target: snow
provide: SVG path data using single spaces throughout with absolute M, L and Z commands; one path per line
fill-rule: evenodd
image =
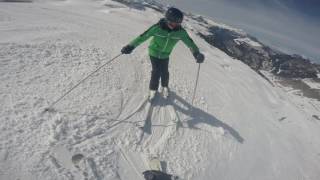
M 252 39 L 245 37 L 247 38 L 238 38 L 234 40 L 238 45 L 243 44 L 241 43 L 245 43 L 251 46 L 257 47 L 261 47 L 263 46 L 259 43 L 255 41 L 251 40 Z
M 320 85 L 317 81 L 316 83 L 315 80 L 311 79 L 303 79 L 303 82 L 307 84 L 310 88 L 315 89 L 320 89 Z
M 60 179 L 97 179 L 118 180 L 123 179 L 142 180 L 141 173 L 148 168 L 146 158 L 154 156 L 159 157 L 167 172 L 185 179 L 195 180 L 214 179 L 235 179 L 239 180 L 256 179 L 262 180 L 279 179 L 306 179 L 315 180 L 319 178 L 320 158 L 319 121 L 313 117 L 320 116 L 317 102 L 301 97 L 294 96 L 279 86 L 273 86 L 244 64 L 231 58 L 221 51 L 210 46 L 193 32 L 189 32 L 207 58 L 201 68 L 199 84 L 194 105 L 190 103 L 192 98 L 197 66 L 188 48 L 179 42 L 171 57 L 170 64 L 170 86 L 172 93 L 169 102 L 158 96 L 143 132 L 137 125 L 146 117 L 146 108 L 136 108 L 143 103 L 147 91 L 150 72 L 150 66 L 147 50 L 148 43 L 144 43 L 130 55 L 123 55 L 82 84 L 55 106 L 56 112 L 42 112 L 45 108 L 87 75 L 101 65 L 117 55 L 123 46 L 163 16 L 150 9 L 143 11 L 127 8 L 112 1 L 66 0 L 68 1 L 43 1 L 31 3 L 0 3 L 0 82 L 1 86 L 0 97 L 0 179 L 39 179 L 43 180 Z M 184 26 L 202 29 L 193 21 L 187 21 Z M 114 4 L 113 8 L 104 4 Z

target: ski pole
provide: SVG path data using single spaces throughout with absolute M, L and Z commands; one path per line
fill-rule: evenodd
M 199 62 L 197 73 L 196 81 L 193 94 L 192 100 L 192 104 L 191 105 L 193 106 L 194 101 L 197 88 L 199 76 L 200 70 L 200 65 L 201 65 Z
M 52 107 L 55 105 L 66 96 L 77 87 L 91 76 L 95 73 L 97 72 L 105 66 L 110 63 L 116 59 L 123 54 L 121 53 L 119 54 L 99 67 L 84 78 L 81 80 L 69 90 L 60 97 L 49 106 L 50 107 L 45 108 L 44 112 L 50 111 L 54 111 L 54 109 Z

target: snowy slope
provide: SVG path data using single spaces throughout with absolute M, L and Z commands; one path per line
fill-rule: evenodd
M 314 114 L 320 115 L 318 110 L 307 101 L 296 104 L 296 99 L 281 88 L 270 84 L 241 62 L 231 58 L 221 51 L 210 46 L 190 30 L 191 35 L 207 57 L 201 68 L 198 90 L 194 105 L 190 104 L 194 86 L 197 66 L 190 52 L 182 43 L 178 44 L 171 57 L 170 66 L 170 86 L 173 93 L 168 103 L 159 96 L 143 131 L 136 126 L 147 116 L 146 107 L 138 108 L 143 102 L 148 88 L 149 74 L 151 69 L 147 53 L 147 42 L 136 49 L 133 54 L 120 56 L 117 60 L 101 70 L 71 93 L 55 106 L 57 111 L 43 113 L 43 109 L 47 107 L 65 92 L 92 71 L 119 53 L 120 48 L 163 16 L 154 10 L 139 11 L 111 1 L 69 0 L 65 1 L 42 1 L 35 3 L 0 3 L 0 71 L 1 75 L 0 108 L 0 180 L 24 179 L 49 179 L 73 179 L 142 180 L 141 172 L 148 169 L 146 159 L 150 156 L 159 156 L 167 172 L 177 175 L 183 179 L 202 180 L 212 179 L 227 180 L 245 180 L 306 179 L 315 180 L 320 177 L 320 159 L 319 120 L 312 118 Z M 197 29 L 197 24 L 190 20 L 184 26 Z

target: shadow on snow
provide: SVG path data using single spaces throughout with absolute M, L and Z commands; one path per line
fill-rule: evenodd
M 156 100 L 154 106 L 159 106 L 172 105 L 174 108 L 177 114 L 178 117 L 179 115 L 178 113 L 188 117 L 181 120 L 179 120 L 176 125 L 178 129 L 179 128 L 185 128 L 184 125 L 186 124 L 188 128 L 197 130 L 201 130 L 201 128 L 198 128 L 197 125 L 198 124 L 204 123 L 218 128 L 219 127 L 223 128 L 226 131 L 235 139 L 240 143 L 242 144 L 244 142 L 244 138 L 232 127 L 225 123 L 217 119 L 217 118 L 210 114 L 194 106 L 193 106 L 188 102 L 179 96 L 174 92 L 170 92 L 170 98 L 169 100 L 165 100 L 161 97 L 159 97 L 159 100 Z M 149 114 L 144 126 L 143 129 L 144 132 L 150 134 L 151 132 L 151 127 L 154 126 L 160 126 L 164 127 L 173 126 L 171 125 L 152 125 L 151 116 L 151 114 Z
M 176 94 L 175 92 L 171 91 L 170 94 L 170 98 L 167 100 L 163 99 L 163 97 L 159 96 L 155 99 L 153 107 L 160 106 L 172 105 L 177 115 L 179 120 L 177 122 L 169 124 L 152 124 L 152 120 L 151 117 L 153 112 L 153 108 L 149 111 L 145 120 L 145 123 L 143 127 L 141 127 L 144 133 L 151 134 L 152 127 L 163 127 L 176 126 L 177 129 L 182 128 L 187 128 L 196 130 L 200 130 L 202 129 L 196 126 L 199 124 L 204 123 L 217 128 L 221 127 L 226 131 L 236 140 L 241 144 L 244 142 L 244 138 L 239 134 L 239 132 L 229 125 L 216 118 L 216 117 L 192 105 L 181 97 Z M 104 132 L 117 126 L 124 123 L 135 125 L 140 121 L 130 121 L 129 119 L 135 115 L 138 111 L 132 113 L 128 116 L 121 120 L 117 119 L 109 119 L 108 117 L 101 115 L 102 116 L 92 114 L 60 111 L 56 112 L 67 114 L 77 115 L 84 116 L 93 116 L 94 119 L 106 119 L 110 122 L 116 122 L 107 126 Z M 187 116 L 183 120 L 180 119 L 181 116 Z M 143 104 L 139 110 L 143 109 Z

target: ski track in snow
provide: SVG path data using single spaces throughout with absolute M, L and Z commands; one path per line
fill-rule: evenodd
M 0 179 L 48 179 L 119 180 L 123 179 L 142 180 L 141 173 L 148 168 L 145 162 L 150 156 L 156 156 L 161 159 L 164 170 L 186 179 L 315 179 L 319 178 L 319 121 L 308 121 L 307 117 L 311 118 L 310 112 L 320 116 L 319 112 L 305 108 L 301 110 L 295 103 L 293 96 L 288 96 L 280 87 L 273 87 L 245 65 L 229 57 L 222 52 L 210 46 L 194 35 L 191 35 L 200 46 L 207 58 L 201 70 L 199 86 L 194 105 L 190 104 L 196 73 L 196 67 L 191 53 L 180 43 L 173 53 L 170 63 L 170 85 L 172 93 L 168 101 L 157 95 L 151 113 L 147 114 L 144 101 L 146 97 L 151 69 L 145 43 L 129 56 L 123 55 L 82 84 L 54 107 L 56 111 L 52 113 L 43 113 L 44 109 L 84 77 L 117 54 L 122 46 L 162 16 L 151 10 L 143 11 L 131 9 L 111 1 L 74 1 L 70 0 L 41 3 L 0 3 L 0 99 L 2 103 L 0 109 Z M 196 29 L 196 25 L 187 25 Z

